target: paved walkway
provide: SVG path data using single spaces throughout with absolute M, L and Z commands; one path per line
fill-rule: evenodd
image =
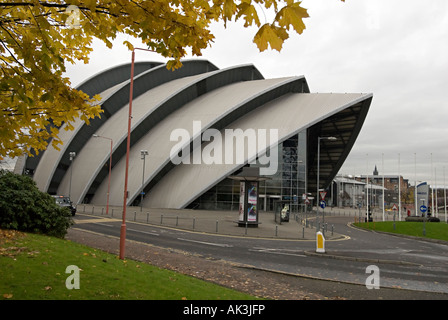
M 149 209 L 137 207 L 127 207 L 126 220 L 162 226 L 208 233 L 241 236 L 286 239 L 302 239 L 315 241 L 317 222 L 315 213 L 310 213 L 306 215 L 291 215 L 288 222 L 280 222 L 277 214 L 277 221 L 274 213 L 270 212 L 260 212 L 259 217 L 259 223 L 258 227 L 248 226 L 239 227 L 237 222 L 238 218 L 238 212 L 229 211 L 194 210 L 184 209 L 180 210 L 172 209 Z M 115 219 L 122 219 L 122 207 L 111 207 L 106 215 L 106 208 L 80 204 L 77 207 L 77 212 L 98 216 L 103 218 L 107 217 Z M 324 232 L 326 240 L 342 239 L 345 237 L 337 232 L 332 224 L 325 224 L 325 228 Z M 320 222 L 318 227 L 321 228 Z

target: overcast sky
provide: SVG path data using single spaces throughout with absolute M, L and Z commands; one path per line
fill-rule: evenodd
M 376 164 L 380 174 L 394 175 L 399 173 L 413 183 L 417 173 L 417 183 L 424 181 L 442 186 L 444 180 L 443 173 L 445 168 L 448 183 L 448 0 L 417 1 L 413 0 L 348 0 L 344 3 L 338 0 L 303 0 L 303 6 L 308 9 L 310 18 L 305 19 L 306 29 L 302 35 L 293 34 L 285 43 L 281 53 L 270 50 L 260 53 L 252 41 L 256 28 L 243 29 L 242 23 L 229 23 L 226 30 L 218 24 L 213 25 L 213 31 L 216 38 L 213 46 L 203 52 L 203 57 L 221 68 L 252 62 L 266 78 L 306 75 L 311 92 L 330 92 L 373 93 L 373 102 L 362 130 L 341 172 L 349 175 L 372 173 Z M 137 46 L 139 42 L 126 37 L 115 40 L 113 49 L 109 50 L 101 43 L 95 42 L 89 65 L 80 64 L 66 68 L 73 85 L 77 85 L 88 77 L 106 68 L 119 64 L 130 62 L 131 54 L 121 43 L 126 38 Z M 139 51 L 136 55 L 137 60 L 167 61 L 156 54 Z M 258 8 L 262 24 L 265 17 Z

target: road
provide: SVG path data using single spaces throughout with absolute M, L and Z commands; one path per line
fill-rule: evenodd
M 201 255 L 208 258 L 225 260 L 255 268 L 297 275 L 364 285 L 371 272 L 366 273 L 366 268 L 371 265 L 379 267 L 380 287 L 402 288 L 411 290 L 448 293 L 448 245 L 404 238 L 390 235 L 356 229 L 346 224 L 352 220 L 344 217 L 328 217 L 326 222 L 334 224 L 339 233 L 348 236 L 344 240 L 326 241 L 326 254 L 315 254 L 315 241 L 310 241 L 239 237 L 200 233 L 141 223 L 127 222 L 127 239 L 151 244 L 157 246 L 181 250 Z M 119 237 L 121 221 L 117 219 L 101 218 L 77 213 L 75 228 Z

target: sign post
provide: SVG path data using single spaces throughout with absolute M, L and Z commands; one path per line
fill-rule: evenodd
M 426 220 L 426 216 L 427 208 L 424 203 L 424 198 L 423 201 L 423 205 L 420 206 L 420 211 L 422 212 L 423 216 L 423 236 L 426 236 L 426 228 L 425 224 Z
M 394 218 L 393 222 L 394 221 L 393 228 L 395 231 L 396 227 L 395 223 L 396 219 L 396 212 L 398 209 L 397 205 L 395 203 L 392 208 L 392 209 L 394 213 Z
M 327 193 L 326 191 L 321 191 L 319 192 L 322 200 L 325 200 L 325 197 Z
M 326 206 L 325 197 L 327 193 L 326 191 L 320 191 L 319 193 L 322 200 L 319 202 L 319 206 L 321 207 L 323 211 L 322 212 L 322 227 L 324 227 L 324 210 Z

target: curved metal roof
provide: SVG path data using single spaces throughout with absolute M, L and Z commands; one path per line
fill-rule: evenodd
M 147 128 L 147 133 L 130 150 L 129 181 L 128 185 L 129 197 L 128 204 L 132 203 L 141 190 L 142 161 L 140 159 L 140 150 L 152 150 L 146 161 L 144 186 L 148 190 L 147 184 L 152 184 L 162 179 L 163 175 L 173 167 L 170 158 L 171 147 L 169 141 L 170 133 L 175 129 L 185 127 L 191 132 L 193 121 L 201 121 L 201 134 L 209 127 L 220 128 L 242 116 L 242 112 L 246 113 L 260 105 L 260 99 L 271 101 L 287 92 L 291 92 L 302 87 L 304 77 L 246 81 L 238 82 L 217 88 L 186 104 L 161 121 L 153 128 Z M 112 179 L 111 198 L 115 198 L 119 202 L 109 204 L 120 205 L 119 195 L 123 192 L 123 181 L 121 172 L 125 169 L 124 157 L 113 169 Z M 104 181 L 92 199 L 93 203 L 101 203 L 100 198 L 104 201 L 107 191 L 107 182 Z M 193 136 L 191 141 L 178 148 L 177 152 L 190 147 L 190 143 L 193 144 Z M 251 103 L 256 100 L 259 103 Z
M 367 111 L 372 94 L 322 94 L 290 93 L 266 104 L 238 119 L 225 129 L 240 129 L 244 130 L 251 129 L 278 129 L 278 143 L 283 141 L 303 130 L 317 125 L 321 126 L 322 121 L 333 118 L 333 122 L 343 124 L 348 109 Z M 144 206 L 162 208 L 184 208 L 193 200 L 219 182 L 255 158 L 256 154 L 250 152 L 246 145 L 246 149 L 244 163 L 225 164 L 224 159 L 222 165 L 194 164 L 196 165 L 180 164 L 165 175 L 164 179 L 154 186 L 145 199 Z M 334 147 L 321 146 L 321 154 L 328 155 L 321 158 L 321 177 L 323 181 L 333 178 L 332 173 L 337 172 L 348 154 L 346 150 L 356 137 L 357 133 L 353 125 L 350 136 L 345 136 L 344 133 L 337 134 L 336 130 L 331 131 L 332 135 L 337 135 L 342 141 Z M 354 126 L 365 120 L 360 118 L 358 112 Z M 317 136 L 311 136 L 308 140 L 317 140 Z M 313 190 L 309 182 L 308 190 Z M 325 131 L 321 129 L 320 133 L 324 135 Z M 221 131 L 223 138 L 226 135 Z M 171 194 L 176 196 L 165 196 Z
M 119 84 L 114 84 L 116 90 L 112 94 L 109 89 L 104 90 L 102 105 L 103 112 L 100 118 L 96 118 L 90 121 L 89 126 L 79 119 L 72 125 L 76 128 L 72 131 L 61 130 L 59 136 L 63 142 L 60 151 L 56 150 L 50 145 L 42 156 L 43 161 L 40 161 L 36 169 L 33 177 L 40 189 L 52 193 L 58 192 L 59 185 L 70 165 L 70 158 L 69 153 L 74 152 L 79 153 L 86 143 L 98 129 L 110 119 L 117 111 L 126 106 L 129 100 L 130 82 L 129 79 Z M 214 65 L 207 61 L 199 60 L 184 61 L 184 66 L 174 72 L 166 69 L 165 65 L 161 65 L 142 72 L 134 78 L 134 98 L 136 98 L 150 89 L 171 81 L 193 75 L 199 74 L 217 69 Z M 95 82 L 106 81 L 110 76 L 110 72 L 104 72 L 95 77 Z M 128 68 L 119 68 L 123 74 Z M 130 76 L 122 75 L 119 79 Z M 93 83 L 91 80 L 87 83 Z
M 207 60 L 183 61 L 183 67 L 174 72 L 154 63 L 140 64 L 139 73 L 135 78 L 129 173 L 129 205 L 140 194 L 142 186 L 142 163 L 139 150 L 149 150 L 146 160 L 143 187 L 146 194 L 144 205 L 154 207 L 183 208 L 216 184 L 252 160 L 251 148 L 246 148 L 244 162 L 236 164 L 211 165 L 201 164 L 173 164 L 169 155 L 177 145 L 173 153 L 198 150 L 207 146 L 201 140 L 202 135 L 208 128 L 223 132 L 227 129 L 278 129 L 278 144 L 307 128 L 308 191 L 316 190 L 317 137 L 334 135 L 339 139 L 331 144 L 321 140 L 320 181 L 323 187 L 336 175 L 351 149 L 366 117 L 372 98 L 372 94 L 332 94 L 310 93 L 306 80 L 304 76 L 273 79 L 265 79 L 253 65 L 244 65 L 220 70 Z M 76 121 L 74 131 L 61 130 L 60 136 L 64 143 L 60 152 L 50 146 L 35 163 L 34 179 L 41 190 L 66 195 L 71 188 L 72 200 L 77 203 L 85 201 L 100 205 L 106 204 L 110 149 L 110 143 L 91 137 L 94 134 L 112 139 L 112 170 L 110 196 L 110 205 L 122 205 L 126 149 L 129 90 L 129 64 L 109 69 L 87 80 L 81 86 L 91 94 L 101 91 L 103 113 L 101 119 L 94 119 L 88 126 L 82 121 Z M 177 129 L 186 129 L 190 134 L 190 139 L 180 144 L 170 141 L 170 134 Z M 69 155 L 74 150 L 77 154 L 75 160 L 70 164 Z M 195 121 L 200 121 L 200 130 L 196 132 L 192 126 Z M 27 161 L 26 168 L 33 163 Z
M 118 65 L 102 71 L 90 77 L 76 87 L 76 89 L 83 91 L 91 97 L 97 94 L 101 94 L 103 92 L 128 79 L 130 74 L 131 64 L 127 62 L 127 64 Z M 24 163 L 20 164 L 23 167 L 14 169 L 21 173 L 26 169 L 28 171 L 34 172 L 46 150 L 42 150 L 39 154 L 26 158 Z M 136 76 L 141 73 L 162 64 L 163 63 L 150 61 L 148 62 L 136 62 L 134 68 L 134 72 Z
M 254 65 L 248 65 L 203 73 L 193 76 L 180 78 L 152 88 L 149 82 L 142 82 L 148 86 L 146 91 L 133 101 L 132 138 L 132 145 L 161 121 L 191 100 L 203 94 L 220 86 L 237 81 L 242 81 L 255 77 L 260 78 L 261 76 L 258 71 L 254 73 Z M 110 145 L 101 144 L 91 137 L 84 145 L 72 168 L 85 168 L 76 176 L 77 182 L 72 181 L 72 185 L 77 187 L 71 189 L 73 200 L 80 203 L 87 193 L 94 194 L 98 184 L 102 182 L 107 171 L 100 172 L 109 159 Z M 99 128 L 94 134 L 111 138 L 114 142 L 112 158 L 118 161 L 125 156 L 126 148 L 128 109 L 127 103 L 111 117 L 107 121 L 107 125 Z M 67 194 L 69 187 L 69 179 L 66 175 L 58 189 L 58 194 Z M 103 105 L 114 102 L 116 98 L 113 94 Z M 159 77 L 155 73 L 152 77 Z M 114 167 L 116 162 L 112 162 Z

